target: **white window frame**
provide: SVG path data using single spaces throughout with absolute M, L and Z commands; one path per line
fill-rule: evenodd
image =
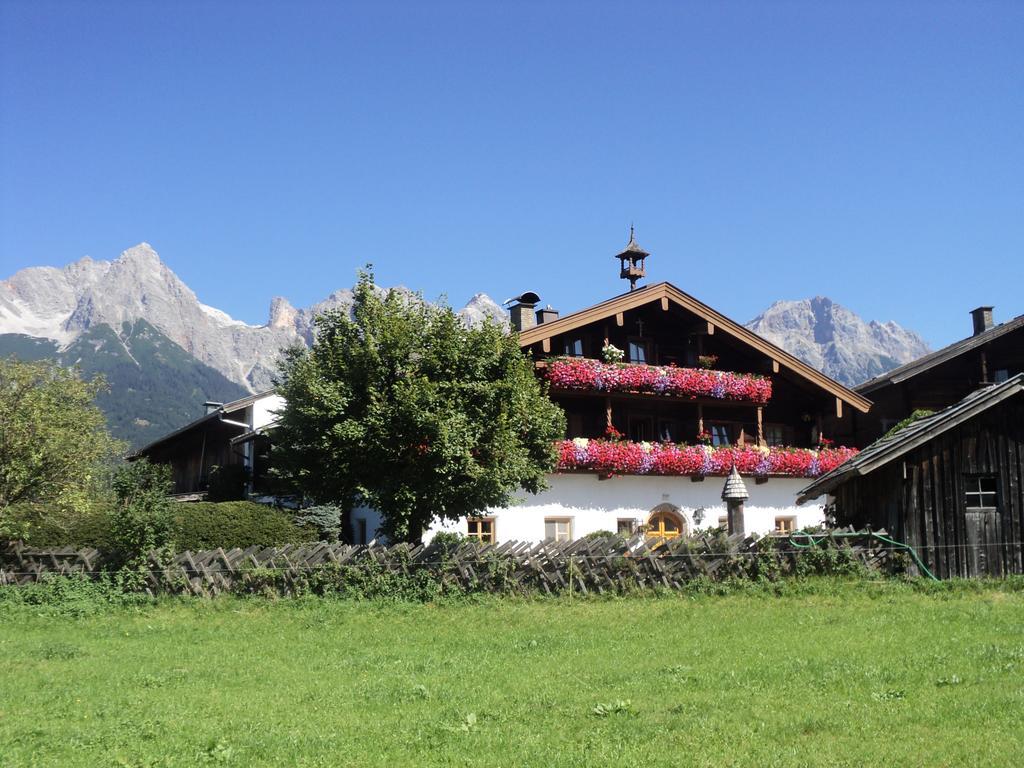
M 999 489 L 998 476 L 990 474 L 984 474 L 964 477 L 964 489 L 965 509 L 970 511 L 985 510 L 993 510 L 998 508 L 998 497 Z M 991 481 L 992 490 L 983 490 L 982 481 Z M 991 497 L 993 504 L 985 504 L 986 497 Z M 972 501 L 977 502 L 972 505 Z

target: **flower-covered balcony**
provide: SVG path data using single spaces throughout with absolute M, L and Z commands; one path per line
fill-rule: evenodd
M 734 466 L 743 474 L 761 478 L 774 477 L 791 477 L 812 478 L 834 469 L 857 453 L 856 449 L 843 447 L 795 448 L 790 447 L 683 445 L 667 443 L 640 443 L 615 440 L 576 438 L 560 442 L 558 472 L 580 471 L 597 473 L 607 476 L 618 474 L 629 475 L 704 476 L 727 475 Z
M 770 379 L 760 375 L 713 370 L 705 368 L 687 368 L 616 362 L 606 362 L 585 358 L 558 358 L 547 362 L 545 375 L 554 391 L 658 395 L 695 400 L 733 401 L 761 405 L 767 404 L 772 397 L 772 383 Z

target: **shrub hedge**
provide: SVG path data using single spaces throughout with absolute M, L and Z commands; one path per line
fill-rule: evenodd
M 179 551 L 237 547 L 243 548 L 255 545 L 268 546 L 314 540 L 318 537 L 315 532 L 296 525 L 289 513 L 279 508 L 247 501 L 230 501 L 226 502 L 195 502 L 178 504 L 174 514 L 175 548 Z
M 243 548 L 254 545 L 269 546 L 315 540 L 319 537 L 314 529 L 295 524 L 290 513 L 282 509 L 247 501 L 226 502 L 187 502 L 174 505 L 172 531 L 173 547 L 179 551 L 238 547 Z M 56 520 L 42 510 L 25 508 L 18 517 L 29 525 L 26 542 L 33 547 L 52 548 L 74 545 L 95 547 L 105 553 L 112 549 L 111 520 L 108 510 L 97 509 L 72 520 Z

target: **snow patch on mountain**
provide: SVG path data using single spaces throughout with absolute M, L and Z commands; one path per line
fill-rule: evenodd
M 29 267 L 0 282 L 0 332 L 52 339 L 65 349 L 90 328 L 104 324 L 117 331 L 125 322 L 147 321 L 196 358 L 252 392 L 269 388 L 282 350 L 292 345 L 312 343 L 315 315 L 334 309 L 349 310 L 353 303 L 353 290 L 341 289 L 308 308 L 297 309 L 281 296 L 271 300 L 267 324 L 258 327 L 235 319 L 223 311 L 200 302 L 195 293 L 162 261 L 152 246 L 144 242 L 124 251 L 114 261 L 98 261 L 86 257 L 64 267 Z M 484 294 L 477 294 L 459 313 L 467 323 L 482 322 L 487 317 L 504 321 L 504 311 Z M 419 300 L 418 295 L 401 285 L 395 289 L 412 300 Z

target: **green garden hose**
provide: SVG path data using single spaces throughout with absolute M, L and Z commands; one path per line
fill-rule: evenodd
M 915 549 L 906 543 L 900 542 L 872 531 L 856 532 L 838 532 L 822 535 L 816 540 L 813 534 L 802 531 L 798 531 L 789 535 L 789 541 L 794 547 L 802 549 L 809 549 L 816 546 L 826 539 L 845 538 L 861 538 L 868 537 L 907 551 L 921 572 L 933 581 L 940 581 L 923 563 Z M 806 537 L 808 543 L 803 544 L 795 539 L 799 536 Z

